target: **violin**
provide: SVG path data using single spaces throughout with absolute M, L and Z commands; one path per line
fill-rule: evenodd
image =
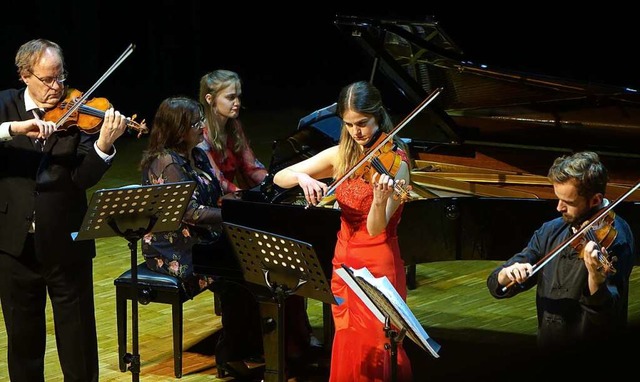
M 58 130 L 65 130 L 72 126 L 76 126 L 80 129 L 90 134 L 97 133 L 100 129 L 105 115 L 105 111 L 112 107 L 111 103 L 105 98 L 95 98 L 85 101 L 82 100 L 82 94 L 79 90 L 70 88 L 66 92 L 65 98 L 58 103 L 55 107 L 45 112 L 43 119 L 47 121 L 52 121 L 57 123 L 61 122 L 57 127 Z M 138 132 L 138 137 L 149 132 L 144 119 L 141 123 L 135 121 L 136 115 L 134 114 L 131 118 L 127 118 L 126 126 Z M 78 101 L 82 104 L 77 105 Z
M 379 147 L 373 155 L 359 167 L 355 171 L 353 176 L 362 178 L 367 183 L 371 183 L 372 176 L 375 172 L 387 175 L 394 179 L 399 170 L 402 162 L 402 156 L 396 152 L 397 147 L 392 140 L 387 139 L 389 135 L 381 131 L 375 142 L 369 146 L 374 147 Z M 395 200 L 399 199 L 404 202 L 410 199 L 411 186 L 403 184 L 394 180 L 394 192 L 393 196 Z M 387 140 L 384 144 L 380 145 L 380 142 Z
M 374 175 L 370 170 L 372 166 L 378 166 L 377 161 L 381 162 L 383 166 L 393 170 L 395 164 L 397 164 L 396 173 L 402 160 L 400 157 L 396 158 L 397 153 L 393 149 L 392 138 L 441 93 L 444 88 L 437 88 L 426 98 L 389 133 L 382 133 L 369 150 L 343 175 L 329 186 L 326 194 L 320 202 L 316 206 L 323 206 L 335 199 L 334 192 L 339 185 L 351 176 L 358 170 L 361 175 L 365 174 Z M 398 191 L 398 195 L 408 195 L 409 190 L 408 186 Z M 396 194 L 395 187 L 400 185 L 394 183 L 394 195 Z M 367 161 L 371 161 L 371 165 L 367 167 Z M 382 158 L 373 160 L 374 156 Z M 390 171 L 387 175 L 392 176 Z M 392 166 L 385 166 L 386 163 Z M 366 177 L 370 180 L 371 176 Z
M 539 260 L 537 263 L 532 266 L 532 270 L 528 277 L 530 277 L 537 272 L 570 244 L 578 251 L 580 259 L 584 257 L 584 248 L 589 241 L 593 241 L 598 243 L 600 248 L 605 247 L 606 250 L 613 242 L 618 232 L 613 227 L 613 223 L 615 216 L 612 209 L 638 189 L 640 188 L 640 182 L 638 182 L 614 202 L 598 211 L 591 219 L 584 222 L 579 230 Z M 600 254 L 598 259 L 601 264 L 602 270 L 608 275 L 616 273 L 612 263 L 616 261 L 615 257 L 611 259 L 606 258 L 603 254 Z M 506 292 L 511 286 L 516 285 L 514 280 L 502 288 L 502 292 Z
M 571 243 L 572 247 L 576 250 L 580 258 L 584 257 L 584 249 L 589 240 L 598 243 L 599 248 L 603 248 L 608 249 L 616 238 L 617 232 L 613 226 L 613 222 L 615 218 L 615 213 L 610 211 L 601 219 L 582 235 L 574 239 Z M 616 257 L 608 258 L 599 251 L 598 261 L 602 265 L 597 269 L 608 275 L 616 274 L 616 270 L 613 266 L 613 264 L 617 259 Z

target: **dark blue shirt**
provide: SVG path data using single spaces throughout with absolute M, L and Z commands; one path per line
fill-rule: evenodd
M 544 347 L 554 345 L 567 345 L 584 340 L 606 339 L 626 328 L 627 319 L 629 279 L 635 260 L 634 238 L 627 222 L 617 215 L 612 224 L 617 234 L 612 244 L 607 249 L 610 256 L 617 259 L 613 264 L 616 272 L 608 276 L 606 280 L 594 294 L 589 294 L 588 281 L 588 272 L 583 260 L 575 249 L 569 245 L 542 267 L 521 285 L 515 285 L 504 291 L 497 281 L 500 270 L 515 263 L 526 263 L 535 264 L 548 253 L 555 252 L 557 248 L 573 235 L 570 225 L 560 218 L 544 223 L 534 234 L 525 248 L 491 273 L 488 278 L 487 285 L 490 292 L 495 298 L 510 298 L 537 285 L 536 300 L 538 323 L 538 344 Z

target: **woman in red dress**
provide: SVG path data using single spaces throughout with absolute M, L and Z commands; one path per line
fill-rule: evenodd
M 332 351 L 330 381 L 389 381 L 391 376 L 390 352 L 384 348 L 388 340 L 385 336 L 384 326 L 371 312 L 335 272 L 343 264 L 355 269 L 366 267 L 375 277 L 386 276 L 405 301 L 407 292 L 403 262 L 398 245 L 397 228 L 403 208 L 401 199 L 392 197 L 394 193 L 394 181 L 403 184 L 410 184 L 410 167 L 406 152 L 398 148 L 395 153 L 403 159 L 394 179 L 386 175 L 375 174 L 370 177 L 350 176 L 336 188 L 336 199 L 341 212 L 341 224 L 333 260 L 332 291 L 339 302 L 332 310 L 335 326 L 335 333 Z M 329 178 L 339 179 L 357 163 L 367 147 L 375 142 L 380 133 L 390 131 L 393 127 L 391 120 L 383 105 L 379 91 L 371 83 L 360 81 L 342 88 L 337 105 L 337 114 L 344 121 L 339 144 L 323 151 L 314 156 L 280 171 L 274 175 L 274 183 L 283 188 L 300 186 L 308 203 L 316 206 L 329 189 L 326 184 L 317 180 Z M 401 344 L 398 349 L 398 366 L 397 381 L 411 381 L 412 375 L 410 362 Z

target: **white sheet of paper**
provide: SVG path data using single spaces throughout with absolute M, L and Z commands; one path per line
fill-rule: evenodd
M 438 352 L 441 346 L 428 335 L 423 327 L 409 308 L 406 303 L 398 293 L 386 276 L 376 278 L 366 267 L 355 269 L 349 268 L 348 270 L 343 267 L 335 271 L 359 297 L 377 318 L 384 324 L 386 315 L 389 315 L 392 322 L 398 328 L 407 330 L 407 335 L 415 342 L 424 349 L 430 352 L 435 358 L 439 357 Z M 380 292 L 384 298 L 378 295 Z M 391 312 L 384 312 L 388 310 Z

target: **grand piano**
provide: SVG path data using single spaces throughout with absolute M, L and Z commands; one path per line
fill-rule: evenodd
M 380 88 L 393 116 L 399 121 L 439 86 L 443 88 L 441 95 L 397 134 L 409 144 L 413 167 L 411 174 L 414 198 L 406 203 L 399 231 L 401 251 L 408 268 L 408 286 L 415 287 L 415 265 L 424 262 L 451 260 L 505 260 L 525 246 L 531 234 L 543 222 L 557 216 L 555 196 L 545 174 L 556 156 L 589 149 L 598 153 L 611 174 L 606 197 L 612 200 L 619 198 L 640 181 L 640 95 L 633 89 L 514 71 L 474 64 L 447 35 L 436 21 L 428 18 L 420 21 L 374 19 L 348 16 L 336 16 L 335 24 L 348 40 L 359 48 L 371 68 L 371 81 Z M 329 278 L 340 211 L 333 209 L 305 209 L 300 189 L 281 190 L 271 182 L 271 177 L 280 169 L 309 157 L 338 142 L 340 126 L 333 104 L 302 118 L 290 136 L 275 141 L 267 179 L 260 186 L 244 192 L 241 200 L 225 200 L 222 205 L 223 220 L 310 242 L 314 245 Z M 626 218 L 635 234 L 636 248 L 640 248 L 640 192 L 634 192 L 615 208 L 615 212 Z M 316 230 L 296 222 L 309 221 L 312 214 Z
M 606 197 L 615 201 L 640 180 L 640 153 L 636 146 L 640 139 L 640 94 L 633 89 L 513 71 L 473 64 L 432 18 L 421 21 L 387 20 L 337 15 L 335 24 L 347 40 L 359 47 L 371 67 L 371 81 L 384 91 L 385 102 L 399 121 L 439 86 L 443 88 L 441 95 L 397 134 L 408 142 L 414 166 L 411 175 L 415 198 L 406 204 L 399 230 L 400 243 L 405 262 L 410 266 L 423 262 L 449 260 L 505 260 L 525 246 L 532 232 L 544 221 L 557 216 L 555 194 L 545 174 L 556 157 L 576 151 L 591 150 L 598 152 L 611 174 Z M 288 137 L 275 141 L 270 166 L 270 174 L 308 157 L 338 142 L 341 121 L 333 113 L 336 105 L 328 105 L 301 119 L 298 128 Z M 244 198 L 249 210 L 256 207 L 253 203 L 302 204 L 299 190 L 280 190 L 267 179 L 262 185 L 246 193 Z M 640 248 L 640 192 L 633 192 L 614 210 L 627 219 L 636 233 L 636 248 Z M 241 209 L 236 204 L 228 214 L 223 203 L 224 220 L 248 222 L 239 215 Z M 335 242 L 335 224 L 328 224 L 327 240 Z M 271 228 L 285 235 L 287 230 L 269 223 Z M 329 219 L 337 219 L 337 214 L 331 211 Z M 321 253 L 330 260 L 332 252 Z M 275 212 L 277 208 L 262 206 Z

